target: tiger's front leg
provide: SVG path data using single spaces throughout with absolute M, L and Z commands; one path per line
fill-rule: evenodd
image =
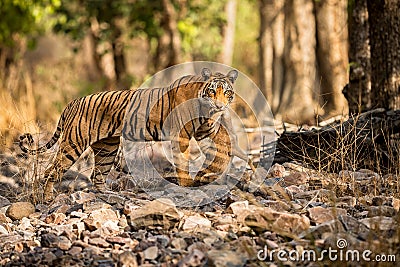
M 189 154 L 190 152 L 188 148 L 189 146 L 189 139 L 184 137 L 180 137 L 172 141 L 172 150 L 174 162 L 176 169 L 178 182 L 180 186 L 189 187 L 194 185 L 194 180 L 190 177 L 189 170 Z
M 218 130 L 212 138 L 207 138 L 199 141 L 200 146 L 202 151 L 206 157 L 201 170 L 196 174 L 195 180 L 204 183 L 210 183 L 224 175 L 228 170 L 231 164 L 232 159 L 231 154 L 232 145 L 230 136 L 225 127 L 220 126 Z

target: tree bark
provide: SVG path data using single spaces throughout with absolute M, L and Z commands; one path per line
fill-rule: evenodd
M 325 0 L 323 1 L 315 1 L 315 5 L 317 28 L 317 51 L 318 67 L 320 80 L 322 104 L 327 113 L 326 116 L 332 116 L 347 113 L 347 103 L 341 91 L 347 83 L 348 79 L 346 70 L 348 65 L 348 52 L 347 13 L 347 1 L 339 0 Z
M 114 67 L 116 84 L 117 87 L 126 87 L 126 86 L 123 81 L 126 76 L 127 73 L 126 68 L 124 50 L 124 43 L 121 39 L 121 35 L 122 35 L 121 31 L 118 27 L 114 25 L 113 28 L 113 37 L 111 43 L 113 54 Z M 124 88 L 119 88 L 122 89 Z
M 271 106 L 273 113 L 280 115 L 285 120 L 301 124 L 307 122 L 314 121 L 315 113 L 318 108 L 318 102 L 313 92 L 315 88 L 316 62 L 316 55 L 315 20 L 313 20 L 313 0 L 281 0 L 277 1 L 267 0 L 260 0 L 260 35 L 259 39 L 260 59 L 260 86 Z
M 237 0 L 228 0 L 225 6 L 226 22 L 226 23 L 223 28 L 222 32 L 223 38 L 223 49 L 221 54 L 221 58 L 220 60 L 223 64 L 230 65 L 232 64 L 234 48 L 235 28 L 236 16 Z
M 283 57 L 284 47 L 284 21 L 285 17 L 284 12 L 284 0 L 270 1 L 272 0 L 260 0 L 260 30 L 258 42 L 259 42 L 260 65 L 260 87 L 268 101 L 274 114 L 278 113 L 278 105 L 279 107 L 281 88 L 283 83 L 284 73 Z
M 370 57 L 369 34 L 369 29 L 367 5 L 367 0 L 354 0 L 353 4 L 349 8 L 349 45 L 350 43 L 349 52 L 350 71 L 349 80 L 349 84 L 343 89 L 343 93 L 348 101 L 349 113 L 354 114 L 361 113 L 371 109 L 371 74 Z
M 164 9 L 164 29 L 169 37 L 170 39 L 169 50 L 170 48 L 169 55 L 169 61 L 166 67 L 177 64 L 181 62 L 181 41 L 178 30 L 177 25 L 177 15 L 174 6 L 170 0 L 162 0 L 162 4 Z
M 400 109 L 400 18 L 400 1 L 396 0 L 367 0 L 367 5 L 369 17 L 370 47 L 371 45 L 371 99 L 373 108 L 379 107 L 389 109 Z
M 84 51 L 86 61 L 88 78 L 92 81 L 98 81 L 102 77 L 106 77 L 103 69 L 101 63 L 101 57 L 97 50 L 98 48 L 99 40 L 98 36 L 99 26 L 97 21 L 94 17 L 90 21 L 91 26 L 88 32 L 83 41 Z

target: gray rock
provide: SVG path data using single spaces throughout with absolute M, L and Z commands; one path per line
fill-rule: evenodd
M 369 237 L 373 239 L 377 238 L 376 234 L 372 233 L 367 226 L 363 223 L 350 216 L 339 216 L 339 220 L 342 224 L 346 232 L 353 234 L 362 240 L 369 240 Z
M 10 205 L 11 203 L 6 197 L 0 196 L 0 208 Z
M 388 206 L 383 206 L 375 207 L 377 206 L 373 206 L 369 208 L 367 217 L 374 217 L 379 216 L 392 217 L 396 215 L 398 213 L 395 208 Z

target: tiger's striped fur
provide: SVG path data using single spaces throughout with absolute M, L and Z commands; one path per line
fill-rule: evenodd
M 226 115 L 226 108 L 231 102 L 234 95 L 233 84 L 238 75 L 237 70 L 232 70 L 226 75 L 219 73 L 212 74 L 209 69 L 203 68 L 201 75 L 189 75 L 181 78 L 172 83 L 169 87 L 119 91 L 108 91 L 90 95 L 71 101 L 63 111 L 52 139 L 46 144 L 36 150 L 30 149 L 23 145 L 26 138 L 31 145 L 33 141 L 31 134 L 25 134 L 20 137 L 20 146 L 22 151 L 31 155 L 44 152 L 51 147 L 61 138 L 59 147 L 53 163 L 45 172 L 44 176 L 49 178 L 46 184 L 44 195 L 46 200 L 52 198 L 54 182 L 58 180 L 72 165 L 88 147 L 92 147 L 95 157 L 95 166 L 91 178 L 98 190 L 104 189 L 104 179 L 112 167 L 119 147 L 122 133 L 127 140 L 138 141 L 160 141 L 164 139 L 171 139 L 176 163 L 181 160 L 181 153 L 187 156 L 189 141 L 192 137 L 198 141 L 208 138 L 224 135 L 220 123 L 231 129 L 231 124 Z M 194 185 L 194 181 L 190 177 L 185 163 L 177 169 L 179 185 L 190 186 Z M 232 154 L 246 160 L 248 156 L 234 143 L 231 154 L 224 150 L 232 145 L 222 144 L 223 150 L 220 154 L 228 163 Z M 194 105 L 187 105 L 183 112 L 178 110 L 173 118 L 177 120 L 170 123 L 170 129 L 165 134 L 164 127 L 168 116 L 172 114 L 178 105 L 194 99 Z M 184 116 L 188 117 L 184 123 L 179 124 Z M 189 117 L 194 112 L 200 116 Z M 124 124 L 125 114 L 129 123 Z M 224 143 L 228 142 L 226 138 L 220 138 Z M 212 162 L 206 163 L 212 166 Z

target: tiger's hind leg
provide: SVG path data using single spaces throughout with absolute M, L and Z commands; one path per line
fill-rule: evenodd
M 120 137 L 108 137 L 110 138 L 105 138 L 98 141 L 91 145 L 94 155 L 95 164 L 93 172 L 91 176 L 91 180 L 95 187 L 99 191 L 104 191 L 105 187 L 105 180 L 107 176 L 115 162 L 115 158 L 116 158 L 120 143 Z
M 62 143 L 56 155 L 52 165 L 45 170 L 44 177 L 47 179 L 44 191 L 44 201 L 51 201 L 54 197 L 53 193 L 54 187 L 55 182 L 60 181 L 60 179 L 63 175 L 76 161 L 80 156 L 82 152 L 80 149 L 70 145 L 68 146 Z

